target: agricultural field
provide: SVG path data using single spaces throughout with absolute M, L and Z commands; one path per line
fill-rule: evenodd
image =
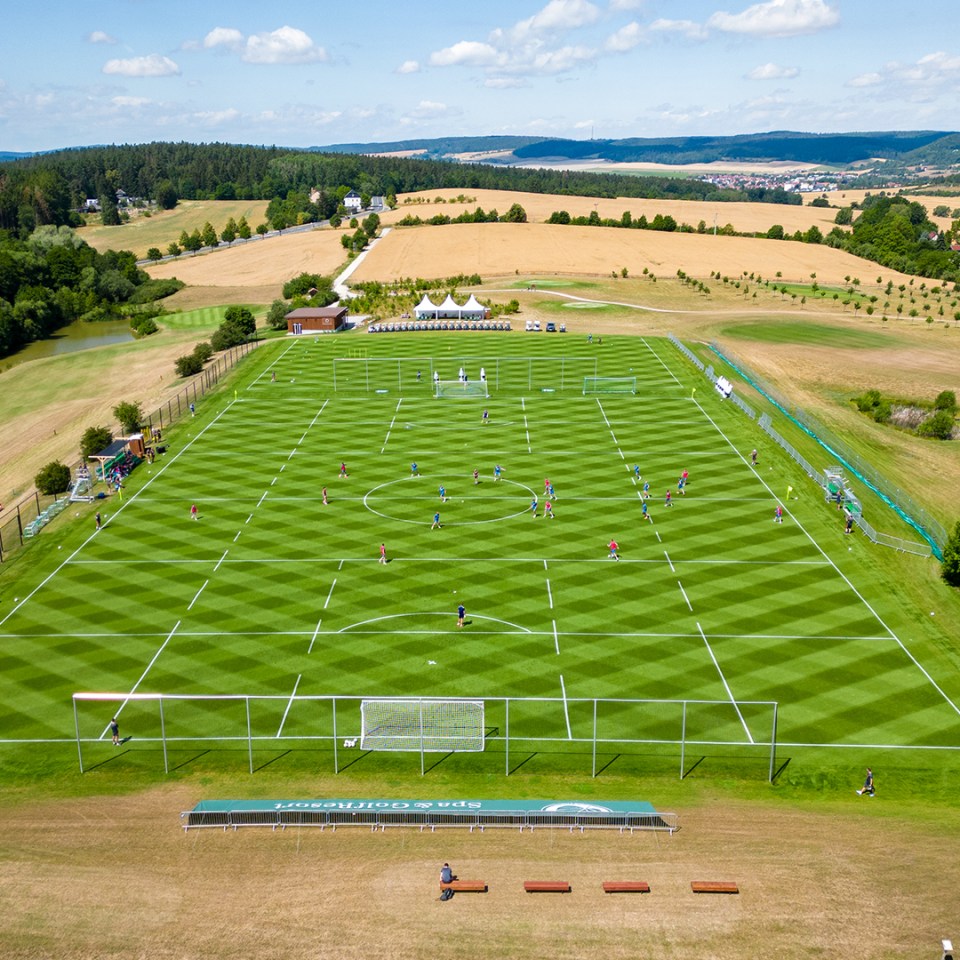
M 925 956 L 952 922 L 950 890 L 960 877 L 950 842 L 960 831 L 949 793 L 955 775 L 960 671 L 949 637 L 952 608 L 941 597 L 937 620 L 889 588 L 879 548 L 843 534 L 835 511 L 743 414 L 721 399 L 670 343 L 654 336 L 455 334 L 288 340 L 259 347 L 227 386 L 169 433 L 169 453 L 131 473 L 124 496 L 99 506 L 106 524 L 96 533 L 91 504 L 6 576 L 0 609 L 6 669 L 0 675 L 8 855 L 0 877 L 19 886 L 3 921 L 9 955 L 121 955 L 135 925 L 142 948 L 158 958 L 199 952 L 223 958 L 273 930 L 265 956 L 344 955 L 422 956 L 437 935 L 435 867 L 444 860 L 491 883 L 490 895 L 444 904 L 442 957 L 474 948 L 494 957 L 616 957 L 697 951 L 718 957 L 844 955 L 870 940 L 879 956 Z M 176 813 L 213 796 L 399 796 L 648 799 L 681 815 L 674 838 L 566 833 L 262 832 L 179 834 Z M 362 753 L 340 745 L 359 731 L 355 706 L 337 708 L 342 773 L 334 776 L 331 715 L 306 697 L 331 695 L 488 697 L 491 727 L 485 752 L 437 757 L 424 778 L 415 754 Z M 77 706 L 85 775 L 78 777 L 72 692 L 250 694 L 256 773 L 249 775 L 244 709 L 223 701 L 167 702 L 162 723 L 155 703 L 126 697 Z M 676 712 L 620 702 L 600 711 L 600 776 L 591 778 L 592 699 L 711 700 L 692 712 L 682 772 Z M 475 383 L 483 367 L 491 396 L 435 399 L 430 378 L 455 379 L 461 365 Z M 533 876 L 570 876 L 574 894 L 532 905 L 515 890 Z M 653 884 L 649 899 L 607 900 L 599 882 L 640 873 Z M 742 895 L 702 902 L 688 893 L 692 879 L 737 879 Z M 513 770 L 505 777 L 505 738 L 498 697 L 544 697 L 511 709 Z M 854 796 L 867 762 L 879 770 L 876 799 Z M 769 784 L 770 702 L 779 702 L 773 786 Z M 42 891 L 58 901 L 57 924 L 41 922 Z M 116 713 L 127 743 L 112 748 L 106 723 Z M 601 392 L 584 395 L 585 377 L 618 377 Z M 544 516 L 544 477 L 554 485 L 553 520 Z M 112 883 L 125 889 L 123 911 L 102 894 Z M 883 348 L 847 331 L 846 348 Z M 927 562 L 912 558 L 903 571 L 920 580 Z M 51 794 L 38 802 L 36 770 Z
M 169 244 L 178 240 L 182 232 L 192 233 L 196 229 L 201 230 L 206 222 L 210 222 L 219 235 L 231 217 L 238 221 L 245 216 L 253 231 L 264 220 L 267 201 L 213 201 L 181 200 L 174 209 L 162 211 L 153 209 L 148 217 L 142 211 L 132 210 L 130 222 L 115 226 L 104 226 L 96 222 L 78 230 L 79 235 L 91 246 L 101 252 L 109 249 L 133 251 L 142 260 L 152 246 L 165 253 Z
M 385 225 L 391 225 L 409 214 L 425 220 L 437 214 L 453 218 L 464 212 L 473 212 L 478 206 L 487 211 L 495 209 L 502 215 L 515 203 L 520 203 L 530 223 L 544 223 L 554 212 L 565 210 L 573 217 L 588 217 L 595 211 L 602 219 L 618 219 L 628 210 L 635 221 L 643 214 L 650 222 L 657 214 L 673 217 L 679 225 L 685 223 L 695 228 L 702 219 L 709 231 L 730 224 L 739 232 L 765 232 L 775 224 L 780 224 L 786 232 L 805 231 L 815 224 L 825 235 L 833 228 L 836 209 L 796 205 L 738 202 L 704 202 L 700 201 L 638 198 L 601 198 L 478 189 L 465 190 L 440 190 L 398 195 L 396 209 L 383 214 L 381 218 Z M 830 199 L 838 207 L 844 203 Z

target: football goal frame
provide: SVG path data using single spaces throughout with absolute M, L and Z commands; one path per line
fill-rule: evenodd
M 637 391 L 637 376 L 619 377 L 609 377 L 589 376 L 584 378 L 583 385 L 583 395 L 606 394 L 628 394 L 635 395 Z
M 486 380 L 434 380 L 434 394 L 435 398 L 473 399 L 488 399 L 489 393 Z

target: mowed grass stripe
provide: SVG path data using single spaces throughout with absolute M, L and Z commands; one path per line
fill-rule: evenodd
M 329 710 L 290 699 L 297 695 L 561 697 L 561 674 L 567 707 L 518 707 L 510 725 L 517 735 L 588 738 L 593 718 L 583 702 L 594 697 L 715 700 L 778 699 L 783 740 L 831 743 L 946 743 L 954 712 L 896 639 L 883 642 L 884 625 L 801 526 L 808 511 L 824 509 L 810 497 L 788 503 L 784 524 L 772 523 L 782 467 L 774 453 L 754 472 L 741 453 L 756 444 L 752 424 L 708 393 L 691 401 L 693 376 L 665 342 L 606 338 L 601 349 L 580 339 L 456 336 L 304 340 L 276 348 L 277 383 L 257 372 L 213 415 L 202 413 L 170 435 L 171 455 L 131 476 L 122 510 L 107 504 L 108 525 L 5 622 L 11 669 L 0 681 L 4 716 L 18 736 L 70 735 L 69 693 L 80 688 L 131 690 L 177 619 L 181 625 L 149 670 L 139 689 L 271 696 L 252 706 L 257 737 L 330 735 Z M 475 379 L 481 357 L 490 380 L 499 354 L 513 358 L 500 364 L 502 390 L 486 400 L 437 400 L 413 375 L 426 356 L 455 376 L 461 358 Z M 705 742 L 745 742 L 767 736 L 767 709 L 728 705 L 704 708 L 690 729 Z M 607 737 L 637 726 L 637 740 L 678 739 L 677 705 L 607 707 L 601 722 Z M 176 705 L 171 727 L 182 737 L 245 735 L 242 708 L 211 702 Z M 348 348 L 402 357 L 403 394 L 386 367 L 372 374 L 373 395 L 353 376 L 349 391 L 333 390 L 333 359 Z M 535 352 L 566 355 L 602 376 L 639 376 L 638 396 L 582 396 L 579 379 L 555 359 L 523 360 Z M 130 701 L 124 722 L 159 734 L 154 707 Z M 554 482 L 556 520 L 542 518 L 545 477 Z M 86 705 L 91 737 L 103 731 L 103 705 Z M 649 478 L 653 524 L 640 521 L 640 492 Z M 621 544 L 621 563 L 606 560 L 611 537 Z M 467 626 L 456 629 L 456 604 L 466 603 Z M 686 497 L 675 486 L 682 470 L 690 471 Z M 537 520 L 528 511 L 534 493 L 541 503 Z M 496 462 L 504 468 L 504 482 L 491 480 Z M 450 499 L 441 505 L 436 487 L 443 482 Z M 200 506 L 200 521 L 188 517 L 192 501 Z M 376 563 L 381 541 L 391 562 Z M 429 529 L 437 509 L 445 527 Z M 351 477 L 336 479 L 343 459 Z M 414 459 L 424 477 L 410 479 Z M 662 505 L 670 488 L 675 506 Z

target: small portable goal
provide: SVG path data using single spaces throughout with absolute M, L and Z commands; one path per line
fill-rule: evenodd
M 438 379 L 435 383 L 435 396 L 440 399 L 449 397 L 462 399 L 477 398 L 485 398 L 489 396 L 486 380 L 466 381 L 458 380 L 452 381 Z

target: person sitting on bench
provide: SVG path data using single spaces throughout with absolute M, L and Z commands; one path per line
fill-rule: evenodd
M 453 874 L 449 863 L 444 863 L 440 872 L 440 883 L 450 883 L 458 878 Z

